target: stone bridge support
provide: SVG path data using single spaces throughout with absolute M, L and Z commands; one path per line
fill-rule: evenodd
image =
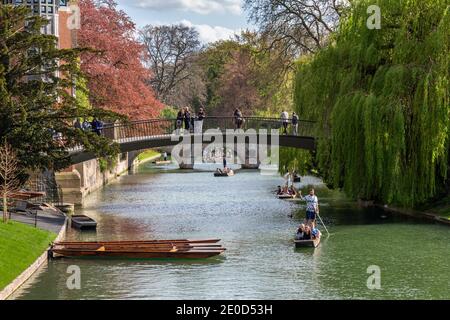
M 63 171 L 55 173 L 56 182 L 61 189 L 64 203 L 72 203 L 76 205 L 81 205 L 86 195 L 97 190 L 128 171 L 129 165 L 127 152 L 118 156 L 116 165 L 111 168 L 102 168 L 101 160 L 96 159 L 90 160 L 71 166 Z

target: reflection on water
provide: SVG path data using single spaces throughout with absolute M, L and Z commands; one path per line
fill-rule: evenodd
M 13 297 L 19 299 L 278 299 L 426 298 L 450 298 L 450 233 L 447 227 L 390 215 L 373 208 L 361 210 L 337 192 L 327 190 L 315 178 L 306 178 L 302 184 L 315 184 L 321 204 L 321 214 L 332 235 L 316 249 L 294 249 L 293 232 L 304 216 L 304 204 L 298 201 L 279 201 L 272 192 L 283 181 L 278 177 L 261 175 L 253 171 L 240 171 L 235 177 L 215 179 L 210 171 L 182 172 L 170 167 L 156 169 L 147 163 L 132 175 L 121 177 L 118 181 L 91 195 L 81 211 L 98 221 L 98 232 L 80 233 L 72 229 L 67 236 L 71 239 L 88 240 L 103 239 L 220 238 L 227 250 L 223 256 L 205 260 L 79 260 L 64 259 L 52 261 L 23 286 Z M 73 263 L 81 267 L 82 290 L 70 290 L 66 289 L 67 267 Z M 369 290 L 366 285 L 368 276 L 367 269 L 371 264 L 381 267 L 381 290 Z

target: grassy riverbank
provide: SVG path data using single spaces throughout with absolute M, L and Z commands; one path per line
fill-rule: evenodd
M 16 222 L 12 221 L 6 223 L 0 222 L 0 291 L 30 266 L 45 250 L 56 237 L 54 233 Z

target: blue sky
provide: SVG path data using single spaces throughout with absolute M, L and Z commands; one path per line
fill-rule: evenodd
M 182 23 L 196 28 L 200 34 L 200 38 L 203 43 L 213 42 L 222 39 L 227 39 L 240 30 L 253 27 L 247 21 L 247 17 L 242 8 L 242 0 L 117 0 L 120 9 L 124 10 L 132 19 L 136 23 L 138 27 L 142 27 L 147 24 L 169 24 Z

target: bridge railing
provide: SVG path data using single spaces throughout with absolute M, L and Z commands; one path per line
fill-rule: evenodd
M 123 123 L 105 124 L 103 132 L 104 136 L 116 141 L 121 142 L 133 141 L 153 137 L 160 137 L 172 134 L 177 128 L 177 119 L 152 119 L 150 120 L 140 120 Z M 278 130 L 282 131 L 282 121 L 278 118 L 254 117 L 245 117 L 244 122 L 241 128 L 245 130 L 252 129 L 258 130 L 262 129 L 271 130 Z M 202 132 L 211 129 L 219 129 L 223 131 L 230 129 L 236 129 L 235 121 L 234 117 L 208 117 L 203 120 Z M 306 136 L 310 137 L 314 136 L 314 132 L 315 122 L 307 120 L 299 120 L 297 136 Z M 289 119 L 288 135 L 293 135 L 293 130 L 292 121 Z M 196 125 L 195 119 L 189 124 L 193 133 Z M 185 133 L 185 124 L 183 120 L 180 133 Z

